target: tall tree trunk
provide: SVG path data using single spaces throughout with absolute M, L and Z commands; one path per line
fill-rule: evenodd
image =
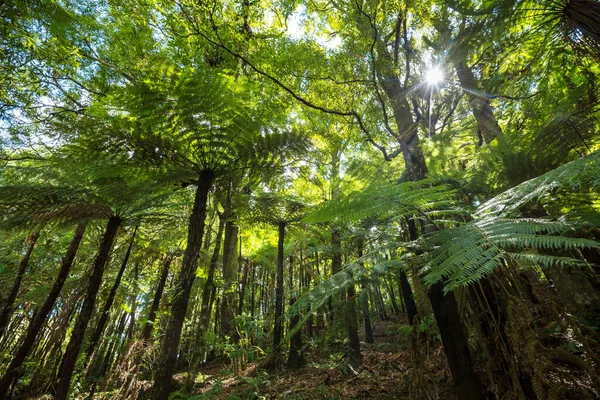
M 287 365 L 289 368 L 296 369 L 300 367 L 303 362 L 303 358 L 300 352 L 302 345 L 302 333 L 299 329 L 290 339 L 290 345 Z M 291 294 L 290 299 L 290 306 L 293 306 L 297 299 L 296 294 L 293 289 L 293 257 L 291 254 L 289 258 L 290 262 L 289 264 L 290 286 L 289 290 Z M 289 330 L 293 330 L 300 321 L 300 315 L 297 313 L 291 317 L 290 321 Z
M 256 263 L 252 263 L 251 286 L 252 284 L 251 293 L 251 305 L 250 310 L 251 318 L 254 318 L 255 312 L 255 304 L 256 278 Z
M 0 315 L 0 338 L 3 335 L 10 320 L 12 313 L 15 301 L 18 295 L 21 285 L 24 276 L 29 264 L 29 260 L 36 243 L 39 236 L 39 231 L 37 229 L 31 233 L 27 239 L 27 248 L 24 256 L 20 263 L 18 271 L 12 287 L 6 300 L 5 300 L 3 309 Z
M 394 314 L 398 314 L 399 312 L 399 308 L 397 303 L 395 294 L 393 286 L 387 278 L 383 281 L 385 281 L 387 288 L 388 291 L 390 295 L 390 299 L 392 307 L 392 310 Z
M 59 380 L 55 396 L 55 400 L 65 400 L 68 396 L 71 378 L 74 370 L 76 361 L 83 341 L 85 332 L 91 318 L 93 312 L 96 299 L 102 280 L 102 278 L 117 231 L 121 223 L 120 217 L 114 216 L 109 219 L 97 256 L 94 262 L 81 309 L 74 326 L 69 343 L 63 357 L 58 376 Z
M 389 319 L 386 311 L 383 296 L 381 292 L 381 289 L 378 281 L 377 280 L 374 284 L 374 297 L 377 307 L 380 318 L 383 322 Z
M 469 351 L 467 337 L 460 320 L 460 316 L 454 295 L 450 293 L 444 296 L 443 289 L 443 282 L 431 287 L 428 293 L 438 325 L 458 395 L 462 398 L 475 400 L 485 398 L 482 389 L 482 385 L 475 372 Z M 419 145 L 418 126 L 413 120 L 410 106 L 407 97 L 403 95 L 404 89 L 393 66 L 391 54 L 380 40 L 378 48 L 385 62 L 380 72 L 382 79 L 382 87 L 391 104 L 398 131 L 397 139 L 403 156 L 408 179 L 412 181 L 418 181 L 426 178 L 428 174 L 427 167 L 421 146 Z M 408 297 L 404 297 L 405 302 Z
M 150 339 L 154 325 L 157 312 L 160 304 L 170 268 L 171 263 L 173 259 L 173 253 L 166 254 L 167 255 L 162 268 L 153 300 L 147 319 L 142 331 L 142 340 L 147 341 Z
M 275 301 L 274 326 L 273 346 L 273 350 L 277 351 L 279 347 L 283 331 L 283 323 L 282 319 L 283 311 L 283 301 L 284 271 L 284 241 L 286 222 L 281 220 L 278 225 L 278 253 L 277 276 L 277 283 Z
M 136 263 L 134 267 L 133 289 L 131 295 L 130 293 L 131 310 L 129 314 L 130 316 L 130 320 L 128 328 L 127 337 L 128 341 L 132 339 L 135 331 L 136 323 L 137 298 L 138 288 L 139 265 Z
M 235 324 L 235 313 L 236 307 L 235 302 L 237 290 L 236 291 L 237 277 L 237 243 L 239 228 L 233 220 L 228 220 L 225 226 L 225 230 L 223 260 L 223 275 L 224 285 L 221 303 L 221 333 L 229 337 L 233 343 L 237 342 L 238 336 Z
M 95 329 L 91 337 L 90 338 L 87 350 L 85 365 L 92 365 L 93 363 L 94 354 L 106 326 L 107 321 L 123 275 L 128 263 L 138 227 L 136 226 L 132 234 L 129 245 L 127 249 L 118 273 L 105 302 Z M 92 369 L 88 369 L 86 376 L 92 371 Z
M 362 360 L 362 356 L 360 346 L 360 341 L 358 333 L 358 318 L 356 310 L 356 294 L 354 285 L 351 285 L 348 289 L 346 295 L 346 325 L 350 349 L 349 358 L 349 362 L 352 367 L 356 369 L 356 368 L 360 367 Z
M 486 144 L 490 142 L 502 135 L 501 129 L 493 113 L 490 103 L 490 97 L 482 93 L 478 83 L 472 71 L 471 67 L 468 66 L 465 61 L 455 62 L 455 69 L 461 86 L 466 92 L 471 108 L 473 115 L 476 119 L 478 131 L 478 135 L 480 139 L 480 146 L 484 140 Z
M 369 305 L 367 291 L 367 286 L 364 278 L 361 283 L 361 287 L 362 291 L 361 293 L 360 300 L 361 312 L 363 316 L 365 332 L 365 338 L 366 342 L 371 344 L 375 342 L 374 341 L 372 326 L 369 310 Z M 362 258 L 364 254 L 364 244 L 362 240 L 359 242 L 358 253 L 358 257 Z M 363 264 L 361 260 L 361 267 Z
M 186 314 L 192 287 L 195 279 L 198 259 L 203 240 L 208 196 L 214 180 L 214 173 L 210 171 L 203 171 L 200 175 L 193 208 L 189 221 L 188 229 L 187 246 L 185 251 L 179 276 L 174 289 L 174 294 L 171 305 L 171 316 L 166 329 L 158 370 L 155 376 L 153 388 L 153 399 L 158 400 L 168 400 L 171 387 L 171 381 L 177 359 L 178 348 L 181 340 L 181 333 Z
M 240 289 L 239 302 L 237 311 L 237 315 L 242 315 L 245 294 L 248 278 L 250 265 L 250 261 L 246 261 L 248 262 L 243 262 L 243 269 L 241 285 Z M 242 263 L 239 264 L 242 265 Z M 241 247 L 240 250 L 241 252 Z
M 68 250 L 62 260 L 60 269 L 53 285 L 46 299 L 42 305 L 38 310 L 35 318 L 30 323 L 25 339 L 17 351 L 6 372 L 0 381 L 0 398 L 4 398 L 11 382 L 19 374 L 19 370 L 25 359 L 33 343 L 36 339 L 43 326 L 59 295 L 71 269 L 75 257 L 86 228 L 86 223 L 80 223 L 76 228 Z

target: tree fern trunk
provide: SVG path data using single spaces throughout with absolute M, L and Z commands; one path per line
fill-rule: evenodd
M 157 400 L 168 400 L 171 387 L 171 380 L 177 359 L 178 348 L 181 340 L 181 333 L 187 310 L 191 290 L 195 277 L 198 259 L 203 239 L 208 195 L 214 180 L 214 175 L 212 171 L 204 171 L 200 175 L 193 208 L 188 227 L 187 247 L 185 251 L 179 276 L 174 289 L 174 294 L 171 306 L 171 317 L 168 323 L 163 344 L 158 370 L 155 376 L 153 388 L 153 398 Z
M 281 339 L 283 331 L 283 322 L 281 317 L 283 314 L 283 296 L 284 276 L 283 278 L 284 270 L 284 242 L 286 222 L 280 220 L 278 227 L 278 252 L 277 275 L 277 283 L 275 301 L 274 326 L 273 347 L 274 352 L 278 349 Z
M 20 263 L 17 275 L 7 298 L 5 301 L 3 310 L 0 314 L 0 337 L 2 337 L 5 331 L 13 311 L 14 303 L 18 295 L 21 285 L 24 276 L 29 264 L 29 260 L 36 243 L 39 236 L 39 231 L 35 230 L 27 239 L 27 248 L 24 256 Z
M 290 347 L 288 356 L 287 365 L 289 368 L 296 369 L 302 365 L 303 361 L 302 355 L 300 352 L 302 345 L 302 333 L 300 329 L 290 339 Z M 300 320 L 300 315 L 297 313 L 290 318 L 289 329 L 294 329 Z M 290 262 L 289 268 L 290 283 L 293 284 L 293 258 L 291 254 L 289 258 Z M 297 297 L 291 285 L 289 289 L 291 293 L 290 300 L 290 308 L 297 301 Z
M 171 264 L 173 257 L 173 253 L 166 254 L 167 255 L 162 268 L 153 300 L 147 319 L 142 331 L 142 340 L 147 341 L 150 339 L 154 325 L 157 313 L 166 283 Z
M 102 280 L 102 278 L 117 231 L 121 223 L 121 218 L 114 216 L 109 219 L 99 250 L 93 265 L 81 310 L 78 316 L 68 345 L 64 355 L 62 361 L 58 376 L 59 380 L 55 396 L 55 400 L 63 400 L 67 398 L 71 379 L 75 366 L 76 361 L 83 341 L 85 332 L 92 315 L 96 299 Z
M 88 364 L 93 362 L 94 354 L 96 351 L 98 344 L 106 326 L 107 321 L 123 275 L 128 263 L 138 227 L 136 226 L 133 232 L 129 245 L 127 249 L 120 268 L 103 307 L 95 329 L 89 341 L 84 369 L 85 369 Z M 95 376 L 86 374 L 86 377 L 92 378 Z
M 33 343 L 36 339 L 43 326 L 59 295 L 71 269 L 76 254 L 86 228 L 86 223 L 80 223 L 75 230 L 74 234 L 67 252 L 63 258 L 61 264 L 58 274 L 54 283 L 43 304 L 38 310 L 37 314 L 30 324 L 25 338 L 7 369 L 5 374 L 0 381 L 0 398 L 4 398 L 11 382 L 18 373 Z
M 225 227 L 225 231 L 223 259 L 223 275 L 224 285 L 221 306 L 221 330 L 222 334 L 228 336 L 233 343 L 237 342 L 237 332 L 235 324 L 235 313 L 236 307 L 235 300 L 236 298 L 237 270 L 236 266 L 237 262 L 237 241 L 239 229 L 234 221 L 227 221 Z

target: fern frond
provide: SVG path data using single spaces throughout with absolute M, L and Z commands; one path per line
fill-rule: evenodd
M 286 339 L 288 339 L 292 336 L 309 320 L 310 316 L 326 303 L 329 298 L 343 292 L 353 285 L 360 283 L 370 284 L 376 281 L 381 276 L 388 273 L 392 270 L 402 268 L 406 266 L 406 262 L 402 260 L 380 260 L 382 250 L 386 250 L 388 246 L 384 246 L 372 251 L 360 258 L 344 266 L 342 270 L 327 279 L 304 294 L 292 305 L 288 309 L 281 318 L 289 318 L 294 315 L 304 312 L 306 313 L 295 327 L 288 332 Z M 364 266 L 367 262 L 372 262 L 374 265 Z
M 452 215 L 460 211 L 456 197 L 456 191 L 445 185 L 437 185 L 437 181 L 429 180 L 425 180 L 417 182 L 405 182 L 397 184 L 372 184 L 362 191 L 353 193 L 328 202 L 305 218 L 305 222 L 314 223 L 332 221 L 353 222 L 361 219 L 373 217 L 382 217 L 392 215 L 396 218 L 415 215 L 429 219 L 442 216 Z
M 531 253 L 588 248 L 600 248 L 600 243 L 589 239 L 568 237 L 563 234 L 573 230 L 571 226 L 564 223 L 539 219 L 507 218 L 488 216 L 461 226 L 436 232 L 421 238 L 421 248 L 426 251 L 423 270 L 426 274 L 424 279 L 427 284 L 433 284 L 441 281 L 445 282 L 445 290 L 450 291 L 462 286 L 471 284 L 491 273 L 496 269 L 505 266 L 505 262 L 509 257 L 516 261 L 525 260 L 546 266 L 555 265 L 587 265 L 582 261 L 575 258 Z
M 543 200 L 560 192 L 588 192 L 592 189 L 597 190 L 600 186 L 600 152 L 595 152 L 588 156 L 577 159 L 540 176 L 524 182 L 506 191 L 481 205 L 474 217 L 481 217 L 488 214 L 497 215 L 514 215 L 520 207 L 533 201 Z

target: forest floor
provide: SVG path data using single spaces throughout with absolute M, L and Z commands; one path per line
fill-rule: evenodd
M 306 352 L 304 366 L 294 371 L 283 367 L 267 372 L 262 366 L 264 359 L 247 363 L 244 368 L 234 373 L 228 360 L 216 360 L 203 367 L 194 387 L 192 398 L 182 395 L 180 399 L 229 399 L 396 399 L 400 398 L 427 399 L 453 399 L 451 377 L 441 345 L 437 340 L 429 341 L 421 349 L 429 355 L 417 372 L 411 363 L 410 336 L 406 332 L 406 325 L 399 321 L 388 320 L 374 322 L 374 344 L 362 343 L 363 362 L 359 370 L 352 370 L 340 354 L 330 349 L 316 351 L 317 346 Z M 179 375 L 180 383 L 185 379 Z

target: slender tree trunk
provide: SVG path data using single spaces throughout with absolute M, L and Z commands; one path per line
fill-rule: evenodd
M 284 271 L 284 241 L 286 222 L 280 221 L 278 225 L 278 253 L 277 276 L 277 282 L 275 303 L 274 324 L 273 349 L 274 351 L 278 350 L 282 336 L 283 330 L 283 323 L 282 319 L 283 311 L 283 301 Z
M 107 321 L 123 275 L 128 263 L 138 227 L 136 226 L 133 232 L 131 239 L 120 268 L 106 300 L 105 302 L 95 329 L 89 341 L 84 369 L 93 363 L 93 359 L 95 355 L 96 349 L 106 326 Z M 86 372 L 92 372 L 91 368 Z
M 385 279 L 385 282 L 390 295 L 391 304 L 392 306 L 392 310 L 394 314 L 398 314 L 399 312 L 399 308 L 397 303 L 395 294 L 393 286 L 388 279 Z
M 225 226 L 226 218 L 223 214 L 219 214 L 219 222 L 214 250 L 210 261 L 207 279 L 203 288 L 201 302 L 201 308 L 199 320 L 199 331 L 198 335 L 200 343 L 200 347 L 203 347 L 205 333 L 208 329 L 212 307 L 211 299 L 214 299 L 214 288 L 215 290 L 214 277 L 218 262 L 220 253 L 221 243 L 223 239 L 223 234 Z
M 167 255 L 162 268 L 153 300 L 146 322 L 142 331 L 142 341 L 148 341 L 151 337 L 151 336 L 155 321 L 157 312 L 160 304 L 170 268 L 171 263 L 173 259 L 173 253 L 166 254 Z
M 249 271 L 249 265 L 250 261 L 243 263 L 243 269 L 241 285 L 240 290 L 239 302 L 237 311 L 237 315 L 242 315 L 245 293 L 248 279 Z
M 166 331 L 158 369 L 154 379 L 153 396 L 154 400 L 168 400 L 171 387 L 171 381 L 177 359 L 177 355 L 180 342 L 182 329 L 187 311 L 191 289 L 195 279 L 198 259 L 203 240 L 208 196 L 214 180 L 214 175 L 212 171 L 203 171 L 200 175 L 192 213 L 190 217 L 188 228 L 187 247 L 185 251 L 179 276 L 175 287 L 173 299 L 171 305 L 171 317 L 168 323 Z
M 379 283 L 380 282 L 375 282 L 374 287 L 374 296 L 375 300 L 378 310 L 380 318 L 382 321 L 386 321 L 389 319 L 386 311 L 383 297 Z
M 31 255 L 39 236 L 39 231 L 37 229 L 31 233 L 27 239 L 27 248 L 24 256 L 20 263 L 15 280 L 7 298 L 4 303 L 4 307 L 0 315 L 0 338 L 4 334 L 11 317 L 15 301 L 21 286 L 22 281 L 28 267 Z
M 132 339 L 134 335 L 136 324 L 137 297 L 138 289 L 139 265 L 136 263 L 134 266 L 134 279 L 133 290 L 130 296 L 131 307 L 130 316 L 130 320 L 128 328 L 127 337 L 128 341 Z
M 303 363 L 303 358 L 300 352 L 302 345 L 302 333 L 299 329 L 290 339 L 290 345 L 287 365 L 289 368 L 296 369 L 300 367 Z M 290 307 L 297 301 L 296 294 L 293 289 L 293 257 L 291 254 L 289 258 L 290 262 L 289 268 L 290 282 L 290 287 L 289 289 L 291 293 L 290 300 Z M 289 330 L 293 330 L 300 320 L 300 315 L 297 313 L 290 318 Z
M 348 289 L 346 295 L 346 323 L 350 349 L 349 358 L 349 362 L 352 367 L 356 369 L 356 368 L 360 367 L 362 360 L 362 356 L 360 346 L 360 341 L 358 333 L 358 318 L 356 310 L 356 295 L 354 285 L 351 285 Z
M 80 313 L 77 318 L 75 324 L 70 340 L 64 355 L 62 361 L 58 376 L 59 380 L 55 396 L 55 400 L 65 400 L 68 396 L 71 378 L 74 370 L 76 361 L 83 342 L 85 332 L 91 318 L 93 312 L 97 294 L 101 284 L 105 267 L 108 261 L 110 252 L 118 229 L 121 224 L 121 219 L 116 216 L 112 216 L 109 220 L 97 255 L 93 265 Z
M 250 310 L 251 318 L 254 318 L 255 312 L 255 299 L 256 283 L 255 278 L 256 280 L 256 263 L 252 263 L 251 286 L 252 284 L 251 291 L 251 308 Z
M 235 305 L 237 277 L 237 242 L 239 229 L 234 221 L 228 220 L 225 226 L 225 230 L 223 260 L 223 275 L 224 285 L 221 303 L 221 331 L 223 335 L 229 336 L 232 343 L 236 343 L 238 338 L 237 331 L 235 324 Z
M 374 341 L 372 326 L 369 310 L 369 305 L 367 291 L 367 286 L 364 278 L 361 283 L 361 288 L 362 290 L 360 298 L 360 302 L 361 310 L 363 316 L 365 331 L 365 338 L 366 342 L 371 344 L 375 342 Z M 362 259 L 364 252 L 364 244 L 361 239 L 359 244 L 358 253 L 358 257 Z M 363 264 L 361 261 L 361 265 Z
M 38 310 L 36 316 L 30 324 L 25 338 L 7 369 L 5 374 L 0 381 L 0 398 L 4 398 L 11 382 L 19 374 L 19 370 L 25 359 L 33 343 L 36 339 L 43 326 L 59 295 L 71 269 L 76 254 L 86 228 L 86 223 L 80 223 L 76 228 L 68 250 L 62 260 L 60 268 L 54 284 L 44 302 Z

